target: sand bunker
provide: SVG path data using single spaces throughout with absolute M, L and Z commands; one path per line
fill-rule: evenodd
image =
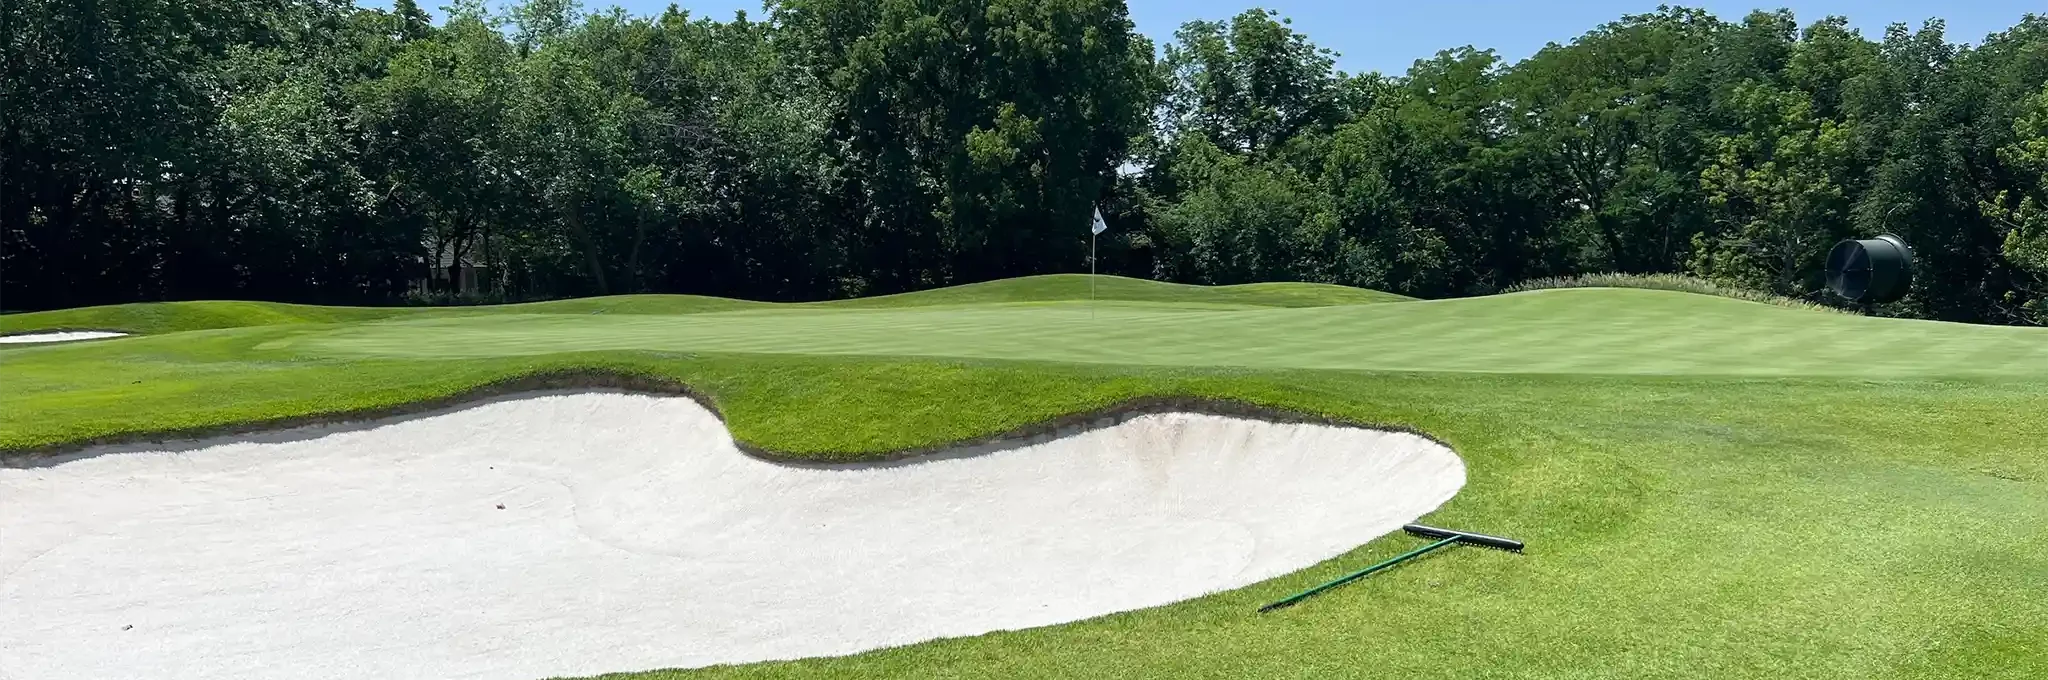
M 1463 485 L 1465 469 L 1452 451 L 1419 436 L 1340 427 L 1280 424 L 1210 415 L 1148 415 L 1062 438 L 883 466 L 816 468 L 771 464 L 737 452 L 721 420 L 688 398 L 577 391 L 506 399 L 424 416 L 170 447 L 123 449 L 26 468 L 0 468 L 0 675 L 10 678 L 161 677 L 252 678 L 533 678 L 840 654 L 931 639 L 1051 624 L 1168 603 L 1271 578 L 1333 557 L 1437 508 Z
M 22 344 L 63 342 L 121 337 L 127 333 L 100 331 L 65 331 L 63 332 L 46 332 L 9 335 L 0 335 L 0 344 Z

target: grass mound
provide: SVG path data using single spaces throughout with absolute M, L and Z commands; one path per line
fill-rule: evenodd
M 888 355 L 1132 365 L 1339 370 L 1782 377 L 2030 379 L 2048 377 L 2048 330 L 1968 325 L 1816 313 L 1722 298 L 1657 290 L 1586 288 L 1540 294 L 1295 309 L 1146 304 L 1058 305 L 1020 304 L 897 307 L 859 310 L 780 307 L 705 315 L 536 315 L 409 319 L 308 330 L 280 343 L 321 356 L 440 360 L 544 355 L 572 351 L 640 351 L 862 356 Z
M 743 310 L 776 306 L 771 303 L 707 296 L 671 294 L 633 294 L 486 306 L 429 308 L 418 310 L 429 316 L 452 316 L 506 314 L 627 314 L 672 315 Z
M 1716 296 L 1775 305 L 1791 308 L 1840 313 L 1854 315 L 1853 311 L 1764 292 L 1724 285 L 1703 279 L 1679 274 L 1626 274 L 1610 273 L 1563 277 L 1552 277 L 1529 280 L 1508 287 L 1503 293 L 1511 293 L 1550 289 L 1581 288 L 1631 288 L 1674 291 Z
M 894 295 L 810 303 L 772 303 L 696 295 L 636 294 L 512 304 L 447 307 L 343 307 L 243 301 L 195 301 L 123 304 L 0 316 L 0 334 L 64 330 L 104 330 L 146 335 L 185 331 L 303 323 L 342 323 L 404 318 L 438 318 L 511 314 L 620 314 L 669 315 L 775 308 L 797 309 L 815 307 L 859 309 L 1088 300 L 1090 293 L 1087 275 L 1045 275 L 993 281 Z M 1096 279 L 1094 297 L 1099 300 L 1246 307 L 1314 307 L 1401 301 L 1411 298 L 1378 291 L 1325 284 L 1297 283 L 1266 283 L 1209 287 L 1102 275 Z
M 1213 286 L 1191 285 L 1105 275 L 1095 277 L 1094 297 L 1100 300 L 1261 307 L 1320 307 L 1405 301 L 1415 299 L 1387 292 L 1329 284 L 1282 282 Z M 1002 303 L 1075 301 L 1090 299 L 1090 276 L 1079 274 L 1057 274 L 1014 278 L 900 294 L 820 303 L 825 306 L 852 308 L 900 307 Z
M 66 330 L 88 330 L 117 331 L 135 334 L 157 334 L 196 330 L 304 323 L 333 323 L 367 321 L 388 318 L 411 311 L 404 308 L 373 308 L 339 307 L 266 302 L 230 301 L 182 301 L 121 304 L 0 316 L 0 334 Z

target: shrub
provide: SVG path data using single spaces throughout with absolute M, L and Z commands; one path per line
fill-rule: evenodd
M 497 291 L 461 293 L 442 291 L 427 291 L 413 290 L 406 293 L 402 302 L 408 306 L 422 306 L 431 307 L 489 305 L 502 304 L 513 301 L 503 294 Z

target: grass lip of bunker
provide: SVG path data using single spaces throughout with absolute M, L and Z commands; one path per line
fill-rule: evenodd
M 745 455 L 715 413 L 687 397 L 576 390 L 503 397 L 418 416 L 167 446 L 138 444 L 90 450 L 0 472 L 1 573 L 11 573 L 0 612 L 0 647 L 24 655 L 8 662 L 32 674 L 202 673 L 214 677 L 260 677 L 277 668 L 419 673 L 441 677 L 543 676 L 838 655 L 938 638 L 1047 625 L 1173 602 L 1272 578 L 1338 555 L 1437 508 L 1464 484 L 1464 464 L 1444 446 L 1419 435 L 1313 423 L 1279 423 L 1200 413 L 1139 413 L 1096 419 L 1090 427 L 884 463 L 794 467 Z M 139 630 L 164 644 L 119 644 Z M 104 512 L 111 497 L 137 512 Z M 112 580 L 93 575 L 111 568 L 127 576 Z

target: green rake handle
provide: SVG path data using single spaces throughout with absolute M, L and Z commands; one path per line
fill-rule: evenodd
M 1400 555 L 1358 571 L 1343 576 L 1331 581 L 1261 607 L 1258 612 L 1264 613 L 1287 607 L 1320 593 L 1365 577 L 1458 541 L 1460 537 L 1452 536 Z

